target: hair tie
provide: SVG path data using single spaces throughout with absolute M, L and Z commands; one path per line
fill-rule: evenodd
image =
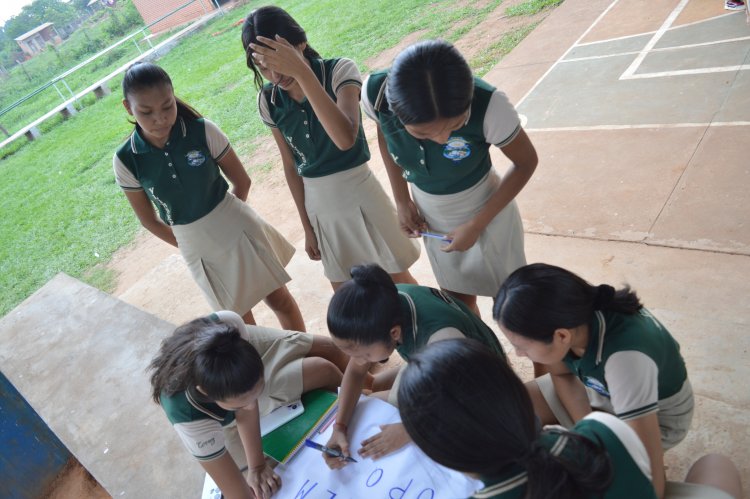
M 610 305 L 613 300 L 615 295 L 615 291 L 614 287 L 606 284 L 601 285 L 597 286 L 593 306 L 594 310 L 602 310 L 606 309 Z

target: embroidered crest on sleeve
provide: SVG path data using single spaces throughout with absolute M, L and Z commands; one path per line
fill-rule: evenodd
M 592 377 L 585 376 L 583 380 L 584 385 L 592 389 L 601 395 L 605 397 L 610 398 L 610 394 L 604 384 L 598 380 Z

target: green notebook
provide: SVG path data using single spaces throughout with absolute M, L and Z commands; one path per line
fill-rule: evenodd
M 305 438 L 315 433 L 331 418 L 337 407 L 337 395 L 331 392 L 319 389 L 303 394 L 301 399 L 304 409 L 303 413 L 263 437 L 262 442 L 264 453 L 281 463 L 287 463 L 303 446 Z

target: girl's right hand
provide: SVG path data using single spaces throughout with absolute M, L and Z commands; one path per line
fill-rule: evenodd
M 253 492 L 256 499 L 270 499 L 273 494 L 281 487 L 281 479 L 266 462 L 263 465 L 250 469 L 248 473 L 247 481 Z
M 341 450 L 344 456 L 350 457 L 349 443 L 345 432 L 334 427 L 332 435 L 326 445 L 328 448 Z M 323 453 L 323 458 L 330 469 L 341 469 L 349 463 L 346 460 Z
M 420 214 L 418 209 L 413 201 L 409 200 L 408 202 L 397 204 L 397 209 L 400 228 L 409 238 L 416 238 L 420 237 L 420 232 L 427 230 L 427 225 L 424 218 Z
M 316 235 L 312 229 L 308 230 L 305 230 L 305 249 L 310 259 L 316 261 L 321 261 L 321 256 Z

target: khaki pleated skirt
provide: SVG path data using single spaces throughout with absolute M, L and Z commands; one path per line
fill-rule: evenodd
M 349 281 L 351 267 L 358 264 L 377 263 L 389 273 L 405 272 L 419 257 L 420 249 L 417 242 L 406 237 L 400 229 L 395 208 L 366 163 L 351 169 L 318 178 L 303 178 L 305 194 L 305 207 L 317 239 L 326 278 L 333 282 Z
M 422 238 L 425 246 L 433 272 L 440 287 L 446 290 L 467 294 L 495 297 L 501 285 L 510 273 L 526 264 L 524 249 L 522 221 L 515 201 L 511 201 L 492 221 L 482 233 L 473 247 L 466 251 L 445 253 L 440 248 L 446 244 L 438 239 Z M 427 193 L 412 184 L 412 194 L 414 201 L 432 232 L 446 234 L 476 216 L 499 187 L 500 178 L 493 168 L 483 179 L 470 188 L 455 194 L 436 195 Z
M 231 310 L 243 315 L 269 294 L 287 283 L 291 278 L 284 269 L 294 253 L 294 248 L 282 235 L 266 222 L 251 208 L 228 191 L 225 199 L 207 215 L 190 224 L 172 226 L 180 250 L 193 277 L 213 310 Z

